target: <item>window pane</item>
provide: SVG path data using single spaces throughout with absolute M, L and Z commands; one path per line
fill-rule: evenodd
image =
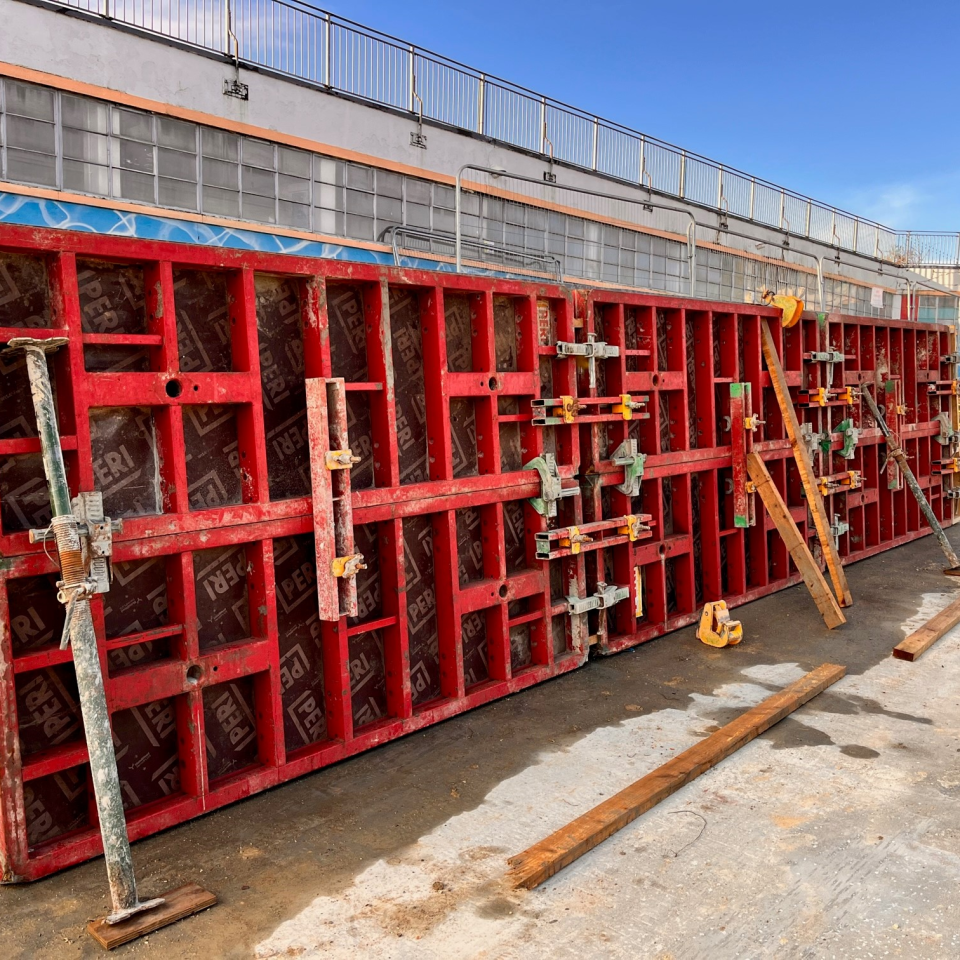
M 238 166 L 233 164 L 204 157 L 202 162 L 203 178 L 203 183 L 232 190 L 237 190 L 239 186 L 238 179 Z
M 354 239 L 374 240 L 374 223 L 372 218 L 357 216 L 348 214 L 346 218 L 346 235 Z
M 6 110 L 8 114 L 13 114 L 52 122 L 54 118 L 54 93 L 52 89 L 6 80 L 5 84 L 6 100 Z
M 345 166 L 342 162 L 322 157 L 315 157 L 314 162 L 314 177 L 319 182 L 336 185 L 342 185 L 344 181 Z
M 281 200 L 279 203 L 279 223 L 306 230 L 310 228 L 310 207 L 299 203 L 292 203 Z
M 361 166 L 354 164 L 347 165 L 347 182 L 349 187 L 369 192 L 373 192 L 374 186 L 374 172 L 372 168 Z
M 244 165 L 242 169 L 242 187 L 244 194 L 253 194 L 264 197 L 273 197 L 275 193 L 275 174 L 271 171 L 267 171 Z
M 406 198 L 408 202 L 412 202 L 429 205 L 431 201 L 431 186 L 428 182 L 408 178 L 406 182 Z
M 310 203 L 310 181 L 280 174 L 278 178 L 278 193 L 280 198 L 298 203 Z
M 162 177 L 159 180 L 159 205 L 164 206 L 169 206 L 192 210 L 197 210 L 197 189 L 195 184 L 176 180 L 169 180 Z
M 55 127 L 51 124 L 29 119 L 7 116 L 7 142 L 9 146 L 51 154 L 55 154 Z
M 113 115 L 113 132 L 127 138 L 152 143 L 153 139 L 153 116 L 146 114 L 137 113 L 124 109 L 114 108 Z
M 314 201 L 315 205 L 331 210 L 342 208 L 342 191 L 340 187 L 335 186 L 328 184 L 318 184 L 315 189 L 314 194 Z
M 401 223 L 401 201 L 390 197 L 385 197 L 377 196 L 376 201 L 376 214 L 378 221 L 397 223 Z
M 61 117 L 64 127 L 71 127 L 103 134 L 107 133 L 107 105 L 96 101 L 63 94 L 61 98 Z
M 88 161 L 103 165 L 108 165 L 108 137 L 99 134 L 64 128 L 62 132 L 63 153 L 65 158 Z
M 358 214 L 366 216 L 373 216 L 374 210 L 374 197 L 370 194 L 361 193 L 348 189 L 346 192 L 346 209 L 348 213 Z
M 202 212 L 221 216 L 239 217 L 239 192 L 224 190 L 204 185 L 202 195 Z
M 119 164 L 122 169 L 140 171 L 146 173 L 153 173 L 153 147 L 147 144 L 124 140 L 115 141 L 119 147 Z
M 239 138 L 235 135 L 204 127 L 202 131 L 202 147 L 204 156 L 225 160 L 237 160 L 239 156 Z
M 124 170 L 114 170 L 114 196 L 150 203 L 154 203 L 154 179 L 152 175 Z
M 274 170 L 274 147 L 271 143 L 244 138 L 242 142 L 242 157 L 243 163 L 271 170 Z
M 63 163 L 63 189 L 105 196 L 109 195 L 109 171 L 107 167 L 65 159 Z
M 278 168 L 280 172 L 303 178 L 309 179 L 311 175 L 311 155 L 307 152 L 284 147 L 278 147 Z
M 272 223 L 276 221 L 275 201 L 271 198 L 266 198 L 258 196 L 244 194 L 242 202 L 242 218 Z
M 316 212 L 314 225 L 315 231 L 334 236 L 344 236 L 343 214 L 332 210 L 321 209 Z
M 196 182 L 197 176 L 197 157 L 193 154 L 161 148 L 158 151 L 158 171 L 160 175 Z
M 157 141 L 161 145 L 193 153 L 196 149 L 196 128 L 194 124 L 184 122 L 164 117 L 157 117 L 158 131 Z
M 396 198 L 400 198 L 402 194 L 402 178 L 397 174 L 386 171 L 378 170 L 376 173 L 376 191 L 378 195 Z
M 24 182 L 43 185 L 56 186 L 56 161 L 54 157 L 20 151 L 8 147 L 7 154 L 7 174 L 9 179 Z

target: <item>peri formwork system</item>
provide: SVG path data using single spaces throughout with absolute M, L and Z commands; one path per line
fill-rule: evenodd
M 952 333 L 943 327 L 845 317 L 809 317 L 787 331 L 770 308 L 362 265 L 45 230 L 0 227 L 0 344 L 23 334 L 69 340 L 50 360 L 71 491 L 102 491 L 105 515 L 125 522 L 115 541 L 113 588 L 92 602 L 131 837 L 136 839 L 584 664 L 590 649 L 613 653 L 694 621 L 704 600 L 746 601 L 799 581 L 786 550 L 754 499 L 742 462 L 750 448 L 763 456 L 802 531 L 811 536 L 800 483 L 762 356 L 761 317 L 769 323 L 809 437 L 841 556 L 855 560 L 924 534 L 919 511 L 886 459 L 881 434 L 863 413 L 858 391 L 874 383 L 938 517 L 953 522 L 956 369 Z M 61 651 L 56 565 L 27 532 L 47 527 L 49 506 L 23 360 L 0 358 L 0 864 L 4 881 L 32 880 L 100 853 L 100 844 L 70 651 Z

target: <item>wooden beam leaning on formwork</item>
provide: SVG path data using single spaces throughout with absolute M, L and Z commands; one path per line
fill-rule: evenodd
M 915 661 L 940 638 L 960 622 L 960 600 L 956 600 L 945 608 L 907 637 L 895 647 L 892 654 L 894 658 L 910 661 Z
M 632 821 L 748 743 L 845 675 L 845 666 L 824 664 L 762 702 L 719 730 L 522 853 L 509 859 L 508 879 L 514 887 L 531 889 L 542 883 Z
M 768 471 L 764 462 L 758 454 L 752 452 L 747 455 L 747 471 L 776 527 L 823 617 L 828 628 L 832 629 L 846 622 L 845 617 L 830 589 L 806 542 Z
M 773 337 L 766 319 L 761 317 L 761 335 L 763 352 L 773 388 L 781 410 L 810 510 L 826 561 L 828 571 L 841 607 L 852 605 L 852 596 L 830 530 L 830 526 L 823 500 L 817 485 L 809 453 L 800 436 L 799 424 Z

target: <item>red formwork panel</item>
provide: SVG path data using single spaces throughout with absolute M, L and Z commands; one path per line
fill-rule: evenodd
M 580 378 L 581 397 L 595 393 L 641 393 L 649 397 L 650 418 L 622 425 L 581 427 L 582 474 L 597 479 L 584 493 L 584 513 L 592 520 L 626 511 L 653 515 L 653 539 L 594 553 L 587 561 L 588 588 L 599 579 L 623 582 L 639 566 L 642 617 L 625 604 L 612 608 L 596 627 L 601 652 L 615 652 L 694 621 L 704 601 L 723 597 L 733 606 L 799 581 L 799 576 L 780 537 L 759 503 L 749 526 L 738 522 L 737 496 L 746 494 L 742 459 L 731 455 L 745 432 L 739 428 L 736 384 L 749 384 L 757 426 L 747 441 L 762 456 L 804 535 L 814 539 L 800 478 L 762 353 L 761 318 L 767 319 L 803 430 L 809 431 L 814 466 L 844 564 L 930 533 L 895 466 L 889 465 L 883 437 L 859 394 L 868 384 L 900 437 L 922 488 L 943 524 L 954 523 L 958 493 L 956 449 L 957 407 L 955 339 L 951 327 L 807 312 L 793 328 L 782 329 L 778 312 L 753 305 L 707 303 L 606 291 L 579 293 L 577 304 L 585 335 L 618 346 L 620 355 L 600 361 L 594 391 Z M 629 504 L 616 488 L 623 471 L 610 463 L 610 451 L 629 436 L 647 456 L 639 495 Z
M 741 602 L 798 581 L 788 555 L 759 510 L 755 526 L 736 526 L 740 489 L 732 452 L 731 384 L 750 383 L 761 426 L 754 438 L 803 530 L 807 515 L 760 352 L 760 317 L 769 318 L 797 393 L 823 386 L 824 364 L 803 357 L 836 344 L 832 384 L 900 383 L 891 408 L 937 513 L 952 520 L 950 461 L 936 448 L 940 412 L 953 417 L 951 343 L 942 328 L 850 318 L 809 319 L 782 335 L 774 312 L 764 307 L 694 302 L 525 282 L 0 226 L 0 343 L 25 334 L 69 339 L 50 361 L 71 489 L 102 491 L 106 515 L 125 520 L 115 544 L 113 588 L 92 603 L 131 837 L 136 839 L 584 664 L 591 646 L 612 653 L 691 621 L 705 598 Z M 35 879 L 101 852 L 70 651 L 61 652 L 55 564 L 26 532 L 49 523 L 49 507 L 23 365 L 9 355 L 0 361 L 0 865 L 4 882 Z M 863 431 L 852 460 L 839 460 L 840 439 L 818 457 L 821 477 L 859 470 L 863 486 L 829 493 L 829 509 L 851 527 L 838 538 L 845 559 L 855 559 L 921 534 L 919 514 L 883 465 L 883 448 L 857 403 L 841 408 L 831 396 L 803 416 L 823 429 L 849 414 Z M 556 518 L 543 518 L 528 501 L 541 494 L 540 477 L 523 465 L 551 456 L 562 488 L 579 493 L 559 500 Z M 646 459 L 638 497 L 617 490 L 625 471 L 609 459 L 620 442 L 633 439 Z M 568 597 L 588 598 L 605 584 L 628 588 L 629 597 L 607 609 L 570 616 Z M 331 576 L 329 560 L 350 548 L 364 555 L 352 596 Z M 617 345 L 619 354 L 590 364 L 562 348 L 592 340 Z M 357 464 L 330 480 L 323 456 L 342 444 L 344 430 Z

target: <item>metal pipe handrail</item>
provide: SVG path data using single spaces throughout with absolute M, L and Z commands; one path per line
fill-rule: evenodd
M 695 297 L 696 267 L 696 228 L 700 226 L 691 211 L 685 209 L 658 203 L 648 199 L 643 200 L 628 198 L 580 187 L 556 183 L 547 184 L 551 189 L 563 190 L 602 199 L 639 205 L 644 208 L 665 210 L 688 217 L 690 222 L 687 229 L 688 263 L 690 278 L 690 295 Z M 456 272 L 462 272 L 462 252 L 461 201 L 463 173 L 468 170 L 489 174 L 496 178 L 503 177 L 517 181 L 533 183 L 544 187 L 544 181 L 521 174 L 514 174 L 502 169 L 482 166 L 477 164 L 463 164 L 457 172 L 455 189 L 455 254 Z
M 395 266 L 401 266 L 398 244 L 398 237 L 403 236 L 450 244 L 451 248 L 456 244 L 455 235 L 440 231 L 434 231 L 394 224 L 383 229 L 378 238 L 380 242 L 386 242 L 389 234 Z M 562 264 L 557 257 L 547 254 L 536 254 L 504 244 L 499 245 L 487 240 L 467 238 L 467 245 L 534 263 L 540 263 L 551 266 L 557 282 L 562 282 Z M 428 254 L 433 251 L 422 251 Z
M 807 206 L 800 216 L 803 231 L 792 234 L 829 245 L 837 238 L 842 249 L 895 265 L 960 266 L 960 231 L 899 231 L 818 201 L 541 94 L 298 0 L 203 0 L 203 9 L 182 29 L 180 12 L 157 15 L 149 4 L 108 4 L 109 0 L 49 0 L 54 4 L 221 54 L 243 63 L 416 115 L 417 109 L 409 97 L 402 103 L 396 92 L 401 71 L 408 75 L 420 64 L 430 64 L 442 77 L 431 80 L 427 70 L 417 96 L 424 102 L 423 119 L 453 125 L 514 147 L 544 153 L 549 142 L 553 160 L 641 186 L 651 157 L 659 153 L 660 167 L 676 166 L 676 186 L 659 179 L 655 191 L 717 210 L 717 198 L 738 180 L 750 192 L 749 208 L 728 210 L 730 217 L 782 229 L 787 201 Z M 692 161 L 711 171 L 717 183 L 695 198 L 686 177 Z M 226 27 L 217 43 L 206 39 L 211 30 L 203 19 L 209 3 L 212 10 L 223 7 Z M 277 9 L 314 21 L 318 29 L 283 30 L 282 18 L 265 15 Z M 550 117 L 568 120 L 572 135 L 549 136 Z M 624 139 L 635 147 L 641 162 L 633 169 L 624 168 Z M 815 225 L 814 212 L 830 215 L 830 236 Z M 860 237 L 873 231 L 873 254 L 860 251 Z M 252 14 L 242 22 L 231 15 L 232 6 L 240 3 Z M 391 56 L 374 56 L 364 45 L 373 43 Z M 341 67 L 345 57 L 348 65 L 345 81 L 330 66 Z M 302 64 L 320 62 L 316 77 Z M 838 220 L 845 234 L 848 227 L 853 241 L 839 237 Z M 765 211 L 774 198 L 777 212 L 767 218 Z

